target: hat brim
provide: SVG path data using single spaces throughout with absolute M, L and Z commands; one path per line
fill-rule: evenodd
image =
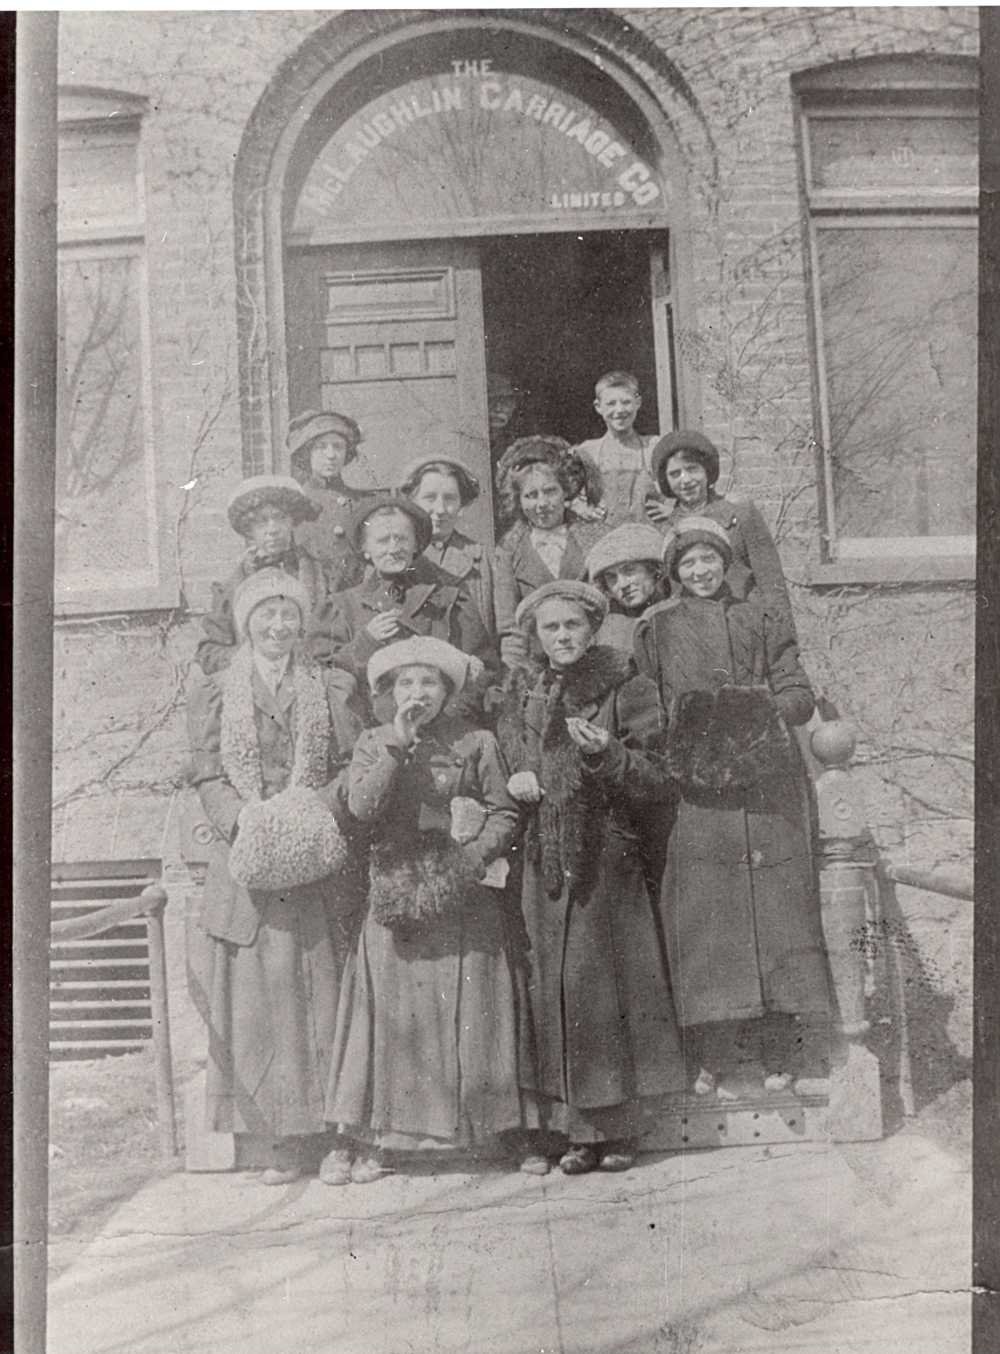
M 374 501 L 370 501 L 360 506 L 352 516 L 349 530 L 350 538 L 357 552 L 363 555 L 364 529 L 371 516 L 378 510 L 390 508 L 400 512 L 409 517 L 414 526 L 416 541 L 416 555 L 421 555 L 431 541 L 433 534 L 433 526 L 430 516 L 409 498 L 398 495 L 387 495 Z
M 468 657 L 445 641 L 429 636 L 413 636 L 407 639 L 387 645 L 377 651 L 368 662 L 367 671 L 369 685 L 373 693 L 384 678 L 399 669 L 411 666 L 424 666 L 436 668 L 448 679 L 452 687 L 452 694 L 458 694 L 464 687 L 468 674 Z
M 293 526 L 306 521 L 316 521 L 320 515 L 320 509 L 303 492 L 281 487 L 255 488 L 234 498 L 228 508 L 228 518 L 233 529 L 241 535 L 245 534 L 246 518 L 266 505 L 274 506 L 291 517 Z

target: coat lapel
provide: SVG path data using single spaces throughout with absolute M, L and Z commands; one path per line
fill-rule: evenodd
M 294 685 L 291 663 L 279 685 L 277 696 L 273 695 L 254 666 L 251 676 L 251 689 L 255 705 L 263 712 L 279 723 L 291 735 L 289 711 L 294 700 Z

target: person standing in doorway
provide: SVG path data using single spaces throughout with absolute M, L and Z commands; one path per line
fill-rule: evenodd
M 647 500 L 657 492 L 650 471 L 650 452 L 659 439 L 658 434 L 640 435 L 635 431 L 634 424 L 642 403 L 638 382 L 632 373 L 616 370 L 604 374 L 596 383 L 594 407 L 604 422 L 606 431 L 602 437 L 581 442 L 574 450 L 592 461 L 601 473 L 604 487 L 599 512 L 606 527 L 613 528 L 628 520 L 643 521 Z

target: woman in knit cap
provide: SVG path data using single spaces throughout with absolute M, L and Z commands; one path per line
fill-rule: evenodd
M 311 650 L 320 661 L 345 670 L 364 683 L 368 662 L 380 647 L 412 635 L 429 635 L 449 642 L 474 659 L 475 673 L 460 701 L 462 708 L 470 711 L 480 699 L 479 694 L 500 668 L 492 638 L 465 583 L 442 570 L 424 555 L 434 533 L 430 516 L 409 498 L 384 495 L 361 508 L 352 519 L 350 539 L 369 565 L 363 583 L 333 596 L 314 614 L 309 639 Z
M 654 527 L 639 523 L 625 523 L 610 531 L 591 547 L 586 559 L 588 579 L 609 597 L 609 611 L 596 640 L 632 654 L 634 631 L 639 618 L 652 606 L 664 600 L 662 555 L 663 537 Z
M 266 1162 L 264 1184 L 283 1184 L 296 1179 L 311 1155 L 317 1162 L 326 1143 L 327 1116 L 324 1112 L 342 967 L 353 942 L 364 894 L 364 861 L 356 845 L 357 829 L 347 810 L 344 773 L 361 726 L 335 685 L 302 651 L 299 642 L 311 599 L 302 583 L 278 568 L 256 571 L 235 590 L 232 616 L 241 644 L 227 670 L 208 678 L 198 672 L 189 695 L 188 722 L 194 765 L 192 780 L 215 831 L 203 895 L 202 926 L 213 943 L 207 1095 L 208 1129 L 237 1134 L 242 1157 Z
M 330 579 L 332 592 L 360 583 L 364 573 L 364 563 L 351 544 L 349 530 L 351 518 L 361 504 L 371 499 L 374 490 L 363 491 L 347 486 L 342 478 L 345 467 L 357 458 L 362 432 L 354 419 L 332 411 L 307 410 L 294 417 L 289 424 L 287 443 L 291 473 L 318 509 L 318 517 L 297 527 L 296 541 L 324 564 Z
M 660 896 L 678 1017 L 686 1032 L 695 1092 L 734 1099 L 752 1085 L 782 1091 L 796 1073 L 819 1077 L 829 1037 L 830 995 L 802 762 L 789 728 L 804 724 L 814 709 L 814 697 L 793 640 L 764 607 L 736 598 L 725 579 L 734 554 L 727 534 L 713 518 L 685 517 L 666 545 L 669 573 L 684 590 L 678 602 L 653 609 L 636 627 L 635 648 L 639 669 L 656 680 L 669 721 L 668 765 L 681 793 Z
M 483 1143 L 506 1131 L 516 1134 L 530 1121 L 532 1074 L 530 1063 L 519 1068 L 519 1044 L 523 1037 L 506 941 L 502 903 L 503 859 L 517 832 L 519 812 L 506 791 L 507 773 L 492 734 L 447 714 L 445 707 L 466 682 L 469 659 L 452 645 L 432 637 L 412 637 L 379 649 L 368 661 L 368 676 L 377 713 L 385 720 L 359 738 L 348 774 L 349 810 L 372 831 L 369 906 L 358 949 L 345 977 L 331 1078 L 331 1113 L 349 1137 L 364 1145 L 355 1161 L 344 1148 L 326 1159 L 320 1177 L 331 1185 L 371 1182 L 388 1169 L 382 1151 L 451 1148 Z
M 509 666 L 528 660 L 527 638 L 515 621 L 518 604 L 539 586 L 557 579 L 584 579 L 586 572 L 586 552 L 606 530 L 600 522 L 584 521 L 573 505 L 599 504 L 602 492 L 600 473 L 592 463 L 571 449 L 565 440 L 554 436 L 535 436 L 520 439 L 506 450 L 497 465 L 496 476 L 504 526 L 508 528 L 494 553 L 496 623 L 503 661 Z
M 654 682 L 637 674 L 633 657 L 594 642 L 609 606 L 603 593 L 582 581 L 560 580 L 544 584 L 519 604 L 517 621 L 543 652 L 537 664 L 512 670 L 498 724 L 498 740 L 512 774 L 507 790 L 528 812 L 523 854 L 522 909 L 531 944 L 531 1004 L 538 1069 L 539 1109 L 548 1128 L 560 1136 L 564 1174 L 624 1170 L 634 1163 L 643 1099 L 682 1089 L 683 1069 L 664 950 L 640 844 L 649 815 L 661 814 L 673 791 L 657 750 L 662 738 L 662 716 Z
M 204 637 L 197 646 L 195 657 L 203 672 L 209 675 L 226 667 L 235 653 L 238 637 L 232 614 L 233 597 L 240 584 L 260 570 L 278 568 L 299 582 L 305 590 L 308 600 L 307 620 L 312 611 L 322 605 L 328 594 L 328 583 L 324 567 L 307 549 L 294 541 L 293 534 L 302 524 L 315 521 L 320 512 L 295 480 L 287 476 L 263 475 L 245 480 L 231 495 L 227 510 L 229 524 L 246 542 L 245 553 L 225 586 L 213 584 L 214 606 L 203 622 Z
M 792 642 L 797 640 L 790 601 L 778 551 L 762 515 L 751 501 L 722 498 L 714 490 L 720 474 L 720 453 L 713 443 L 698 430 L 679 430 L 664 436 L 652 450 L 652 474 L 667 503 L 657 498 L 647 500 L 647 515 L 664 533 L 679 529 L 684 518 L 695 515 L 716 521 L 728 534 L 733 556 L 727 580 L 735 596 L 747 597 L 754 590 L 772 618 L 783 626 Z
M 495 634 L 493 575 L 489 554 L 480 542 L 465 535 L 457 526 L 460 513 L 480 496 L 480 484 L 463 463 L 453 458 L 435 455 L 422 457 L 410 463 L 403 472 L 400 492 L 426 511 L 432 520 L 432 538 L 424 552 L 425 557 L 447 573 L 463 582 L 475 601 L 488 633 Z

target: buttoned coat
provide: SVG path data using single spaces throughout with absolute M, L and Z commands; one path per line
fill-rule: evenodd
M 362 504 L 376 497 L 376 493 L 351 489 L 339 480 L 324 480 L 311 476 L 302 482 L 302 488 L 310 499 L 320 510 L 320 516 L 314 521 L 301 523 L 294 529 L 295 541 L 324 564 L 330 581 L 330 592 L 338 592 L 358 584 L 364 576 L 365 560 L 355 550 L 350 538 L 351 519 Z
M 530 528 L 525 521 L 514 523 L 494 553 L 494 590 L 497 633 L 501 638 L 505 662 L 528 656 L 528 643 L 517 627 L 515 615 L 521 601 L 545 583 L 553 581 L 553 575 L 532 544 Z M 558 579 L 586 579 L 586 554 L 606 530 L 603 524 L 582 522 L 568 513 L 566 519 L 568 527 L 566 546 L 561 560 Z
M 488 634 L 496 636 L 493 568 L 490 552 L 479 542 L 456 530 L 447 541 L 443 551 L 438 550 L 433 542 L 425 552 L 426 557 L 445 572 L 460 580 L 468 590 L 478 608 Z

